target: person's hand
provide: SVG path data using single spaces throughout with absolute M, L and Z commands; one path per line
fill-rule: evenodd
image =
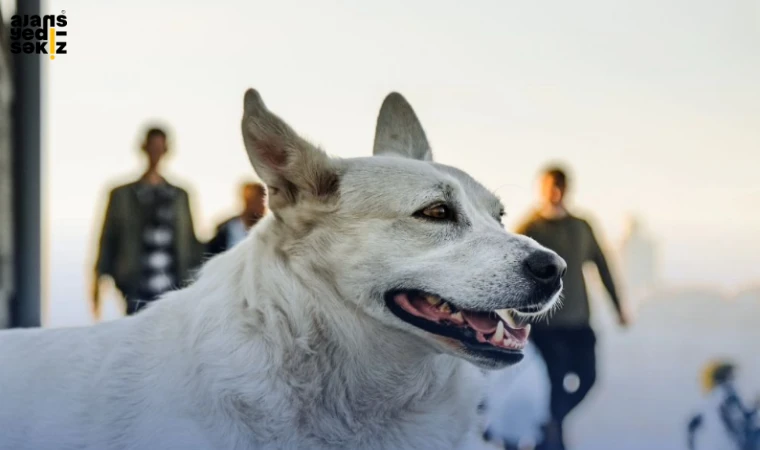
M 625 305 L 622 305 L 618 317 L 618 321 L 620 326 L 626 328 L 630 327 L 633 321 L 632 314 L 629 308 Z
M 101 302 L 100 281 L 99 277 L 96 275 L 93 282 L 91 296 L 91 304 L 93 317 L 96 322 L 99 322 L 101 318 Z

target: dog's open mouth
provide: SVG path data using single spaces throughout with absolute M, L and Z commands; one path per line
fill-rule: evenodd
M 472 351 L 492 353 L 496 351 L 512 353 L 521 353 L 526 344 L 530 330 L 530 325 L 525 323 L 511 310 L 506 309 L 489 312 L 474 311 L 461 309 L 435 295 L 417 291 L 392 292 L 386 296 L 386 303 L 391 311 L 402 320 L 431 333 L 460 341 Z

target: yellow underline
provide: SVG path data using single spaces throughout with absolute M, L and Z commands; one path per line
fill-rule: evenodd
M 50 59 L 53 60 L 55 59 L 55 28 L 51 28 L 49 29 L 50 35 L 50 40 L 49 38 L 50 46 Z

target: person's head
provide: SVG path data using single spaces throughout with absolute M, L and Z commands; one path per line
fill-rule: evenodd
M 266 188 L 262 183 L 254 182 L 242 184 L 242 196 L 246 213 L 262 216 L 266 209 Z
M 551 166 L 542 171 L 540 182 L 540 198 L 542 203 L 554 206 L 562 205 L 567 191 L 568 178 L 565 170 L 558 166 Z
M 702 386 L 705 393 L 709 392 L 717 386 L 724 384 L 733 380 L 735 374 L 736 366 L 732 363 L 728 361 L 713 361 L 704 368 L 702 376 Z
M 153 169 L 156 168 L 163 157 L 168 152 L 167 135 L 163 129 L 156 127 L 154 127 L 147 130 L 141 148 L 145 153 L 148 159 L 149 168 Z

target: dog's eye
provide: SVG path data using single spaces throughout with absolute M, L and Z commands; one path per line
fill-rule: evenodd
M 435 220 L 453 220 L 454 216 L 452 211 L 447 205 L 443 204 L 436 204 L 427 207 L 419 211 L 415 215 L 417 216 Z

